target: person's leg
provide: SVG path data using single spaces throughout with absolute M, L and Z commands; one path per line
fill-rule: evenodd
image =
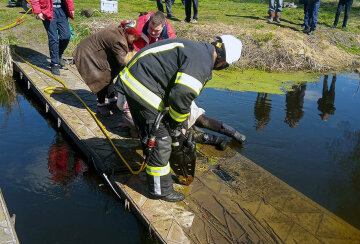
M 320 1 L 316 2 L 313 6 L 312 13 L 312 22 L 310 28 L 313 32 L 314 30 L 315 32 L 317 25 L 318 14 L 320 6 Z
M 69 43 L 71 35 L 69 23 L 67 18 L 62 8 L 59 8 L 53 11 L 58 11 L 58 16 L 57 27 L 59 38 L 59 62 L 62 66 L 63 64 L 62 60 L 61 62 L 62 56 Z
M 196 143 L 204 144 L 209 145 L 214 145 L 217 149 L 221 150 L 225 150 L 226 149 L 227 139 L 226 137 L 222 137 L 208 133 L 204 132 L 199 129 L 194 129 L 194 138 Z
M 347 25 L 347 23 L 351 7 L 353 3 L 353 0 L 348 0 L 350 1 L 346 1 L 345 6 L 345 10 L 343 23 L 342 28 L 345 28 Z
M 162 0 L 156 0 L 157 4 L 157 7 L 159 11 L 164 12 L 163 4 Z
M 342 1 L 340 0 L 339 1 L 337 8 L 337 9 L 334 21 L 333 27 L 336 27 L 338 23 L 339 18 L 343 7 Z
M 185 12 L 186 16 L 185 20 L 186 22 L 190 22 L 191 18 L 191 4 L 192 0 L 185 0 Z
M 268 12 L 269 16 L 268 22 L 271 23 L 273 20 L 275 16 L 275 0 L 269 0 L 269 8 Z
M 174 16 L 172 12 L 172 8 L 171 10 L 172 5 L 171 0 L 165 0 L 166 10 L 168 19 L 169 18 L 175 17 Z
M 304 31 L 305 33 L 309 31 L 310 31 L 310 8 L 311 4 L 306 4 L 306 6 L 304 12 L 305 12 L 304 17 Z
M 196 20 L 197 22 L 198 18 L 198 8 L 199 0 L 192 0 L 193 6 L 193 20 Z
M 276 11 L 276 17 L 275 15 L 276 19 L 276 22 L 280 23 L 280 19 L 283 5 L 283 0 L 277 0 Z
M 54 16 L 53 21 L 50 21 L 47 19 L 43 21 L 44 26 L 47 32 L 48 37 L 49 49 L 50 56 L 51 60 L 51 65 L 58 65 L 59 63 L 59 43 L 57 29 L 57 15 L 54 11 Z

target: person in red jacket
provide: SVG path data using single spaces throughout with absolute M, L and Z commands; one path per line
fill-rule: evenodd
M 67 47 L 70 40 L 71 34 L 68 19 L 69 16 L 72 20 L 74 17 L 74 7 L 73 0 L 31 0 L 31 4 L 34 12 L 37 16 L 42 21 L 47 32 L 49 44 L 49 49 L 51 60 L 51 70 L 52 74 L 56 75 L 60 75 L 60 71 L 59 68 L 65 66 L 65 62 L 62 58 L 62 55 Z
M 142 27 L 142 37 L 133 43 L 134 50 L 138 51 L 148 45 L 156 42 L 160 40 L 176 38 L 175 31 L 171 24 L 167 21 L 163 12 L 159 11 L 153 11 L 145 15 L 139 17 L 137 21 L 140 29 Z

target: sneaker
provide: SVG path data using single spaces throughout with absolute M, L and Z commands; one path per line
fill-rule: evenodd
M 276 17 L 275 22 L 280 23 L 281 23 L 280 19 L 278 17 L 277 19 Z
M 97 105 L 97 112 L 103 116 L 106 117 L 110 116 L 110 112 L 109 108 L 105 105 Z
M 270 23 L 272 23 L 273 22 L 273 18 L 269 18 L 267 22 Z
M 314 34 L 314 30 L 310 30 L 310 31 L 306 33 L 309 35 L 313 35 Z
M 190 23 L 190 20 L 184 19 L 186 20 L 181 21 L 181 23 Z
M 165 200 L 163 201 L 174 202 L 178 202 L 184 200 L 185 198 L 184 194 L 181 193 L 174 190 L 168 195 L 164 196 L 160 196 L 152 195 L 150 193 L 150 198 L 154 199 Z
M 51 73 L 54 75 L 60 75 L 59 65 L 58 64 L 54 64 L 52 65 L 51 66 Z
M 310 32 L 310 28 L 306 28 L 306 26 L 303 30 L 303 33 L 307 33 Z
M 167 18 L 175 18 L 175 15 L 173 14 L 167 14 Z
M 199 21 L 197 19 L 193 19 L 192 22 L 193 23 L 197 23 Z
M 59 61 L 60 68 L 61 67 L 65 67 L 66 65 L 66 61 L 64 59 L 60 58 Z
M 334 25 L 330 28 L 337 28 L 337 25 Z

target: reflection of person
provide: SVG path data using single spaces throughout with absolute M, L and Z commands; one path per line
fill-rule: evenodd
M 68 149 L 70 148 L 57 137 L 56 143 L 50 147 L 48 162 L 49 171 L 52 175 L 50 179 L 55 182 L 60 184 L 65 187 L 78 175 L 84 172 L 85 168 L 84 161 L 80 158 L 76 158 L 74 152 Z
M 191 103 L 200 93 L 207 81 L 211 79 L 213 69 L 222 69 L 237 61 L 240 57 L 242 45 L 240 40 L 230 35 L 224 35 L 211 44 L 192 41 L 184 39 L 167 39 L 152 44 L 139 51 L 124 69 L 120 72 L 120 77 L 115 85 L 115 89 L 126 96 L 130 111 L 142 143 L 146 141 L 156 117 L 165 107 L 169 107 L 169 116 L 159 124 L 159 128 L 156 135 L 156 143 L 147 165 L 146 170 L 150 197 L 175 202 L 183 200 L 185 195 L 174 190 L 170 169 L 169 160 L 173 146 L 174 151 L 182 149 L 183 130 L 182 126 L 189 116 Z
M 65 66 L 65 62 L 62 58 L 62 56 L 69 43 L 71 35 L 68 19 L 69 16 L 72 20 L 74 17 L 74 7 L 73 0 L 31 0 L 31 5 L 33 9 L 34 14 L 36 14 L 38 18 L 42 20 L 45 28 L 47 32 L 49 45 L 49 49 L 51 60 L 51 70 L 52 74 L 56 75 L 60 75 L 60 71 L 59 68 Z
M 160 11 L 153 11 L 145 15 L 140 16 L 137 21 L 138 23 L 138 28 L 142 29 L 141 37 L 133 43 L 133 48 L 137 51 L 152 43 L 156 42 L 160 40 L 176 38 L 175 31 L 170 23 L 166 19 L 164 14 Z
M 334 28 L 337 27 L 337 26 L 341 12 L 342 12 L 343 7 L 345 7 L 344 17 L 343 22 L 342 28 L 344 28 L 347 26 L 348 16 L 349 18 L 350 9 L 353 3 L 353 0 L 339 0 L 339 1 L 335 18 L 333 26 Z
M 93 92 L 97 94 L 97 101 L 98 99 L 97 109 L 100 114 L 106 116 L 110 115 L 110 111 L 105 102 L 105 98 L 108 97 L 108 103 L 116 102 L 113 85 L 113 80 L 119 73 L 126 64 L 129 58 L 129 53 L 132 49 L 132 43 L 141 36 L 141 29 L 137 27 L 136 21 L 124 21 L 120 24 L 113 24 L 94 34 L 83 39 L 77 46 L 73 53 L 74 61 L 79 73 L 91 90 Z
M 261 132 L 268 123 L 269 123 L 270 119 L 271 106 L 270 101 L 270 94 L 260 92 L 262 93 L 258 93 L 254 108 L 254 113 L 255 117 L 257 120 L 256 130 L 261 130 Z
M 301 84 L 299 85 L 294 85 L 292 91 L 288 91 L 286 95 L 286 117 L 284 122 L 288 124 L 291 128 L 294 128 L 302 118 L 304 115 L 303 106 L 306 87 L 306 84 Z
M 324 78 L 323 85 L 322 96 L 318 101 L 318 110 L 322 112 L 320 115 L 323 121 L 326 121 L 330 114 L 332 114 L 333 115 L 336 109 L 334 105 L 335 99 L 335 91 L 336 75 L 333 75 L 332 80 L 329 91 L 328 88 L 328 75 L 325 75 Z

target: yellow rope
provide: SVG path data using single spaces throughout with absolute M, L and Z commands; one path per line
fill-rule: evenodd
M 44 91 L 49 94 L 66 92 L 67 91 L 71 93 L 76 97 L 77 97 L 94 119 L 104 134 L 107 138 L 117 154 L 125 164 L 131 172 L 133 174 L 138 174 L 146 168 L 147 164 L 143 161 L 139 169 L 140 170 L 134 171 L 121 154 L 111 139 L 109 135 L 106 130 L 102 124 L 97 118 L 96 116 L 90 109 L 86 104 L 73 90 L 69 89 L 63 81 L 51 74 L 45 71 L 30 63 L 25 60 L 13 50 L 13 53 L 19 58 L 27 64 L 39 71 L 61 83 L 64 87 L 47 87 Z
M 0 27 L 0 31 L 8 29 L 16 25 L 21 22 L 24 18 L 32 9 L 31 7 L 26 13 L 15 22 L 9 25 L 4 27 Z

